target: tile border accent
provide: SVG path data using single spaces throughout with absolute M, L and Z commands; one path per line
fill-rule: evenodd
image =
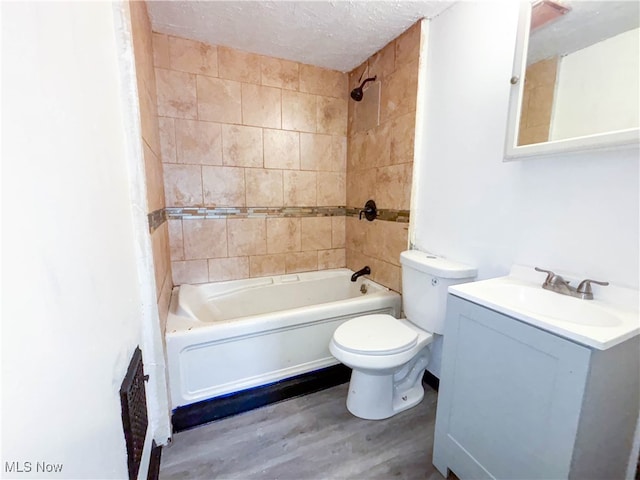
M 410 210 L 401 210 L 381 209 L 377 209 L 377 215 L 376 220 L 395 222 L 402 223 L 409 223 L 410 217 Z M 348 217 L 358 217 L 363 208 L 359 208 L 347 207 L 345 215 Z
M 151 235 L 167 220 L 167 216 L 166 209 L 162 208 L 154 211 L 154 212 L 148 214 L 149 232 Z
M 342 206 L 331 206 L 329 207 L 223 207 L 167 207 L 166 209 L 168 219 L 197 219 L 208 218 L 212 219 L 231 218 L 268 218 L 301 217 L 336 216 L 345 216 L 346 207 Z
M 245 218 L 270 218 L 335 216 L 358 217 L 362 209 L 342 206 L 321 207 L 167 207 L 148 214 L 151 234 L 166 221 L 170 219 L 204 219 Z M 403 223 L 409 223 L 410 217 L 410 210 L 403 210 L 379 209 L 376 220 Z

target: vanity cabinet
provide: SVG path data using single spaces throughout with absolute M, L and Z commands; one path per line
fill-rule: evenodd
M 606 350 L 597 350 L 574 342 L 449 293 L 434 443 L 433 464 L 446 477 L 451 469 L 460 479 L 565 479 L 625 479 L 639 408 L 639 344 L 637 336 Z

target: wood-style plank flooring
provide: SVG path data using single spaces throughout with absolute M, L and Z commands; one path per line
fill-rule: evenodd
M 224 419 L 187 431 L 175 434 L 171 446 L 163 448 L 160 479 L 271 479 L 290 480 L 341 479 L 443 479 L 431 463 L 437 394 L 425 384 L 425 398 L 418 406 L 383 421 L 369 421 L 356 418 L 346 410 L 347 383 L 320 392 L 296 398 Z

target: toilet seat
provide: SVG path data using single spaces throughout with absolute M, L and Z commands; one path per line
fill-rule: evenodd
M 389 314 L 373 314 L 355 318 L 344 323 L 337 328 L 332 339 L 338 347 L 346 351 L 363 355 L 390 355 L 404 352 L 416 346 L 418 338 L 417 332 L 408 327 Z

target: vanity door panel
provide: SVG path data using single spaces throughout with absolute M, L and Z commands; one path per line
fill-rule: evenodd
M 461 478 L 568 478 L 591 354 L 589 349 L 468 301 L 450 295 L 445 330 L 434 449 L 434 465 L 445 475 L 450 468 Z

